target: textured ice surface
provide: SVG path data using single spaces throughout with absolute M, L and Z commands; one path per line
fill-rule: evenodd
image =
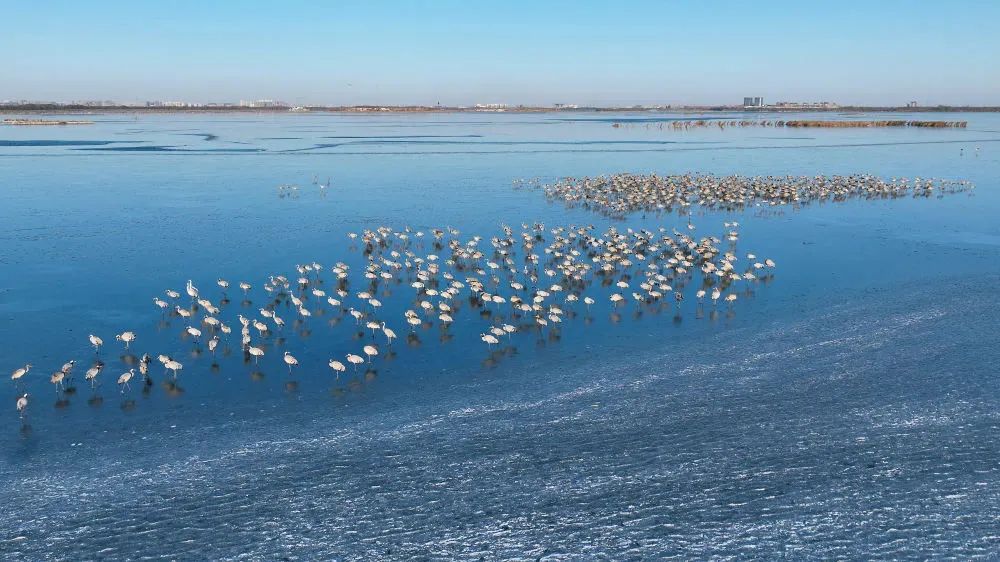
M 536 372 L 510 375 L 522 389 L 516 398 L 493 397 L 490 383 L 455 388 L 403 413 L 373 410 L 338 421 L 301 412 L 264 415 L 250 425 L 236 420 L 45 454 L 8 471 L 0 492 L 2 547 L 9 559 L 165 558 L 326 559 L 432 558 L 447 559 L 877 558 L 976 557 L 998 552 L 999 460 L 996 372 L 982 368 L 1000 360 L 994 341 L 981 337 L 1000 310 L 985 288 L 1000 280 L 993 276 L 981 284 L 964 281 L 872 293 L 853 303 L 804 314 L 797 320 L 723 332 L 668 352 L 652 350 L 630 357 L 590 358 L 571 365 L 545 365 Z M 156 453 L 129 455 L 152 442 Z M 215 442 L 209 446 L 190 445 L 204 438 Z

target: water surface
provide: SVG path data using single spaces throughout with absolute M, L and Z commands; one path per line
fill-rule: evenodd
M 1000 259 L 998 117 L 991 114 L 948 115 L 969 121 L 968 129 L 809 130 L 659 130 L 656 114 L 621 129 L 610 126 L 626 116 L 428 115 L 95 116 L 91 127 L 0 128 L 0 167 L 5 203 L 0 209 L 0 354 L 8 421 L 2 433 L 0 545 L 14 559 L 281 557 L 534 559 L 545 555 L 596 558 L 831 558 L 985 556 L 997 551 L 998 492 L 996 345 Z M 480 325 L 456 325 L 448 342 L 433 329 L 366 372 L 334 378 L 325 360 L 357 346 L 349 325 L 314 316 L 289 339 L 303 367 L 290 378 L 276 351 L 254 368 L 236 354 L 214 361 L 180 336 L 183 319 L 161 317 L 150 299 L 191 279 L 218 301 L 217 277 L 261 285 L 268 273 L 294 274 L 294 264 L 358 259 L 345 234 L 380 225 L 457 228 L 465 235 L 495 233 L 499 223 L 669 228 L 687 223 L 678 215 L 633 215 L 620 222 L 546 201 L 537 190 L 512 188 L 512 180 L 618 173 L 850 174 L 967 179 L 978 185 L 972 193 L 941 198 L 813 204 L 800 208 L 694 211 L 699 233 L 720 232 L 724 221 L 741 222 L 740 248 L 776 259 L 775 277 L 729 310 L 702 309 L 687 300 L 678 311 L 614 311 L 601 302 L 590 323 L 566 323 L 557 341 L 525 334 L 496 355 L 479 342 Z M 136 329 L 136 353 L 174 353 L 186 366 L 176 385 L 154 368 L 156 385 L 122 395 L 110 380 L 125 369 L 112 334 Z M 88 332 L 105 337 L 106 384 L 58 396 L 46 378 L 66 360 L 91 361 Z M 37 366 L 23 387 L 33 396 L 24 427 L 12 408 L 19 391 L 5 375 L 28 361 Z M 230 288 L 229 314 L 259 308 Z M 312 178 L 334 183 L 323 194 Z M 300 187 L 279 195 L 280 184 Z

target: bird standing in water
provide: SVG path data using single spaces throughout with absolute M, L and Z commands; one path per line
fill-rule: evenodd
M 121 388 L 121 392 L 124 393 L 125 388 L 129 388 L 129 381 L 133 378 L 135 370 L 134 368 L 119 376 L 117 383 Z
M 17 369 L 12 373 L 11 378 L 12 380 L 17 381 L 23 377 L 31 369 L 32 365 L 29 363 L 24 366 L 24 367 Z
M 285 351 L 283 358 L 284 362 L 288 365 L 289 373 L 290 375 L 292 372 L 292 368 L 298 364 L 298 360 L 287 351 Z

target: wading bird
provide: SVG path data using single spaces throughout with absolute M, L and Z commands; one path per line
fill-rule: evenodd
M 23 419 L 25 415 L 26 409 L 28 405 L 28 398 L 29 394 L 25 393 L 17 399 L 16 404 L 16 408 L 18 412 L 20 417 Z
M 117 378 L 117 383 L 120 387 L 122 394 L 126 388 L 130 388 L 129 385 L 129 381 L 133 378 L 135 370 L 130 368 L 129 371 L 122 374 Z
M 29 363 L 24 366 L 24 367 L 17 369 L 12 373 L 11 378 L 12 380 L 17 381 L 30 371 L 32 365 Z
M 124 343 L 127 350 L 130 344 L 135 341 L 136 337 L 135 333 L 130 331 L 126 331 L 121 334 L 116 335 L 116 340 Z
M 354 365 L 355 371 L 357 370 L 357 366 L 365 362 L 364 358 L 354 354 L 347 354 L 346 358 L 348 362 Z
M 247 351 L 250 355 L 254 357 L 255 365 L 258 364 L 259 357 L 263 357 L 264 353 L 263 349 L 259 348 L 260 347 L 248 346 Z
M 287 364 L 289 370 L 289 374 L 293 373 L 292 372 L 292 368 L 298 364 L 298 360 L 287 351 L 284 351 L 283 361 Z

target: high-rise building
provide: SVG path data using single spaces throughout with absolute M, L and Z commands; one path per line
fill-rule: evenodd
M 763 107 L 764 105 L 762 97 L 744 97 L 744 104 L 743 102 L 744 107 Z

